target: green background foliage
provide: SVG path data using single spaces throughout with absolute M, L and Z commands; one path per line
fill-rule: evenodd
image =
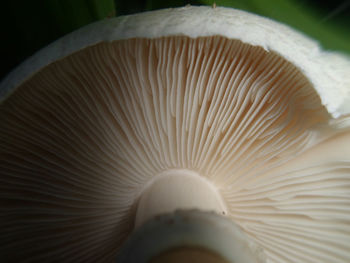
M 195 5 L 211 5 L 215 2 L 217 6 L 233 7 L 255 13 L 285 23 L 318 40 L 325 49 L 335 50 L 350 54 L 350 0 L 335 0 L 329 1 L 307 0 L 199 0 L 192 1 L 178 0 L 30 0 L 20 0 L 14 1 L 8 0 L 2 2 L 2 19 L 1 23 L 3 35 L 2 40 L 2 66 L 0 74 L 0 78 L 26 58 L 56 39 L 82 26 L 101 19 L 107 19 L 111 17 L 164 8 L 184 6 L 188 4 Z

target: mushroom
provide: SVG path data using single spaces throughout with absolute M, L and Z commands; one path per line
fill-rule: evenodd
M 0 87 L 0 188 L 1 196 L 0 219 L 0 258 L 5 262 L 113 262 L 118 250 L 135 227 L 139 229 L 160 215 L 180 210 L 213 211 L 236 225 L 248 240 L 263 248 L 268 262 L 350 262 L 350 62 L 348 57 L 336 53 L 322 51 L 314 41 L 284 25 L 243 11 L 217 7 L 186 7 L 149 12 L 107 20 L 87 26 L 51 44 L 26 61 L 4 79 Z

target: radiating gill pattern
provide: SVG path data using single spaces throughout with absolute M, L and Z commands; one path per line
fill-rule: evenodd
M 322 139 L 316 128 L 327 125 L 329 116 L 309 83 L 299 70 L 276 54 L 238 41 L 217 37 L 192 39 L 185 37 L 170 37 L 157 39 L 122 40 L 93 46 L 54 63 L 31 78 L 0 106 L 0 164 L 1 220 L 0 255 L 10 262 L 31 262 L 44 261 L 54 257 L 65 262 L 112 262 L 118 248 L 131 229 L 135 203 L 145 184 L 166 169 L 185 168 L 193 170 L 212 181 L 222 192 L 234 220 L 267 251 L 271 262 L 328 262 L 333 255 L 330 247 L 341 250 L 344 256 L 331 262 L 345 262 L 348 245 L 339 242 L 348 239 L 349 167 L 349 160 L 330 164 L 331 170 L 309 167 L 300 171 L 305 177 L 294 176 L 293 170 L 268 177 L 266 173 L 293 158 Z M 330 246 L 316 256 L 317 248 Z M 305 253 L 305 246 L 313 247 Z M 289 246 L 287 240 L 293 242 L 293 247 Z M 321 201 L 330 196 L 329 202 Z
M 226 190 L 226 198 L 232 219 L 236 222 L 259 243 L 263 246 L 271 262 L 348 262 L 350 258 L 349 250 L 350 234 L 350 161 L 344 161 L 324 163 L 314 166 L 300 168 L 272 175 L 267 174 L 243 187 L 235 192 Z

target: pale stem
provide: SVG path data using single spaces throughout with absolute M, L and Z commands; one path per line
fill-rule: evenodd
M 145 189 L 142 194 L 139 201 L 136 214 L 135 229 L 146 221 L 158 215 L 173 212 L 177 210 L 186 210 L 197 209 L 203 211 L 212 211 L 222 215 L 226 215 L 227 211 L 226 207 L 218 190 L 213 184 L 195 172 L 188 170 L 177 170 L 169 170 L 158 175 L 155 178 Z

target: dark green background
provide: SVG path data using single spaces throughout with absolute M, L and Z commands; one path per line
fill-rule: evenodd
M 100 19 L 162 8 L 183 6 L 187 4 L 196 5 L 212 5 L 214 0 L 199 0 L 193 1 L 175 0 L 49 0 L 10 0 L 1 2 L 1 16 L 2 38 L 0 79 L 4 77 L 8 72 L 26 58 L 56 39 L 84 25 Z M 318 40 L 325 49 L 336 50 L 350 54 L 350 0 L 319 1 L 315 0 L 216 0 L 216 5 L 238 8 L 259 14 L 286 23 Z

